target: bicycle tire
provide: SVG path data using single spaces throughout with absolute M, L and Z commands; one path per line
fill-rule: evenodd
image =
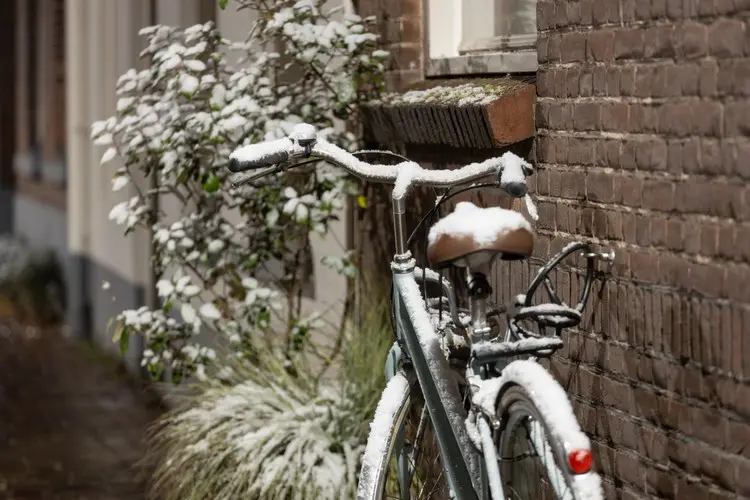
M 550 425 L 539 410 L 533 399 L 522 386 L 514 384 L 504 390 L 497 404 L 496 415 L 500 423 L 500 428 L 495 435 L 495 443 L 501 463 L 500 471 L 505 497 L 527 500 L 565 499 L 580 500 L 597 500 L 603 498 L 599 476 L 592 470 L 583 474 L 575 474 L 571 473 L 565 460 L 565 453 L 560 443 L 551 438 Z M 555 466 L 564 478 L 566 494 L 562 494 L 550 485 L 550 496 L 543 493 L 519 492 L 519 488 L 512 483 L 521 477 L 512 467 L 518 460 L 512 439 L 515 426 L 528 418 L 538 421 L 543 431 L 544 441 L 550 445 L 551 451 Z M 532 470 L 530 485 L 541 487 L 544 483 L 542 474 Z M 550 376 L 550 381 L 558 386 L 556 389 L 563 390 Z
M 368 439 L 361 468 L 357 493 L 357 500 L 382 500 L 388 498 L 402 498 L 398 496 L 385 496 L 389 473 L 395 456 L 400 431 L 408 421 L 413 402 L 422 401 L 418 382 L 414 379 L 410 380 L 403 372 L 399 372 L 388 382 L 379 402 Z M 426 497 L 422 496 L 416 497 L 420 500 L 428 499 L 433 500 L 448 498 L 448 486 L 445 480 L 438 477 L 436 484 L 441 484 L 440 489 L 434 494 L 434 486 Z M 439 468 L 442 475 L 442 465 L 438 462 L 433 462 L 433 466 Z M 410 493 L 409 498 L 413 498 Z

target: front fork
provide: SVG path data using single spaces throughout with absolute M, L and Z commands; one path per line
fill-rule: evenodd
M 467 273 L 472 321 L 472 342 L 486 340 L 490 330 L 487 320 L 486 300 L 491 293 L 491 288 L 488 281 L 483 273 L 471 273 Z M 499 471 L 490 427 L 482 413 L 478 412 L 477 421 L 485 464 L 481 469 L 483 490 L 486 497 L 492 491 L 497 498 L 503 499 L 502 486 L 494 479 L 499 477 Z M 409 487 L 412 473 L 408 458 L 403 452 L 405 444 L 404 428 L 402 426 L 396 437 L 396 449 L 402 450 L 397 459 L 397 467 L 401 498 L 406 499 L 410 498 Z M 385 369 L 386 382 L 390 381 L 398 372 L 403 358 L 402 349 L 397 338 L 391 347 L 386 358 Z M 481 367 L 481 378 L 486 378 L 486 367 Z M 455 500 L 456 496 L 451 487 L 451 499 Z M 487 471 L 487 460 L 491 460 Z M 479 367 L 471 366 L 471 371 Z
M 401 450 L 397 459 L 397 469 L 401 499 L 407 499 L 410 497 L 409 492 L 411 473 L 406 454 L 404 453 L 405 437 L 405 429 L 402 425 L 396 437 L 395 450 Z M 386 383 L 390 381 L 398 372 L 402 357 L 402 351 L 398 341 L 395 341 L 388 353 L 386 360 L 385 369 Z
M 489 493 L 487 486 L 495 495 L 500 492 L 499 498 L 503 498 L 502 486 L 493 479 L 499 478 L 499 470 L 493 442 L 491 429 L 481 412 L 477 412 L 477 421 L 482 447 L 482 451 L 485 458 L 485 467 L 489 466 L 489 470 L 483 470 L 484 491 Z M 407 457 L 403 452 L 405 443 L 403 426 L 398 432 L 396 439 L 396 449 L 402 450 L 397 459 L 397 467 L 401 498 L 406 499 L 410 498 L 409 487 L 412 473 Z M 398 341 L 395 341 L 389 351 L 386 359 L 385 368 L 386 381 L 390 381 L 398 372 L 402 357 L 402 350 Z M 455 494 L 451 490 L 451 499 L 455 500 Z
M 385 372 L 386 379 L 386 383 L 390 381 L 398 372 L 399 366 L 401 359 L 401 348 L 399 345 L 398 341 L 395 341 L 390 349 L 386 359 Z

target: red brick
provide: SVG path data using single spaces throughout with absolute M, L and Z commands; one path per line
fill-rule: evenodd
M 708 28 L 703 24 L 698 22 L 688 21 L 679 25 L 675 29 L 675 39 L 678 40 L 677 52 L 679 56 L 689 59 L 697 58 L 706 55 L 708 50 Z
M 750 135 L 750 102 L 732 102 L 725 105 L 724 114 L 724 136 L 745 136 Z
M 704 60 L 700 62 L 699 89 L 699 94 L 703 97 L 711 97 L 717 95 L 717 90 L 718 66 L 716 62 L 711 60 Z
M 608 173 L 598 172 L 591 172 L 585 177 L 586 185 L 586 198 L 591 201 L 610 203 L 615 200 L 614 185 L 612 175 Z
M 586 46 L 587 50 L 586 55 L 587 60 L 602 62 L 608 62 L 613 60 L 614 56 L 614 42 L 615 36 L 613 31 L 609 30 L 603 30 L 601 31 L 593 31 L 588 34 Z
M 561 44 L 561 62 L 580 62 L 585 60 L 586 56 L 586 39 L 584 34 L 574 32 L 571 32 L 563 34 Z
M 674 56 L 674 47 L 672 41 L 674 28 L 671 24 L 664 26 L 657 26 L 648 28 L 645 32 L 645 48 L 644 55 L 648 58 L 670 58 Z
M 739 19 L 730 19 L 722 18 L 716 20 L 709 28 L 708 36 L 709 42 L 709 48 L 711 55 L 721 58 L 742 56 L 743 50 L 743 22 Z
M 642 207 L 666 212 L 672 210 L 675 205 L 675 187 L 672 182 L 665 180 L 649 180 L 644 181 L 642 197 L 643 197 Z
M 642 56 L 644 51 L 644 32 L 637 28 L 622 28 L 615 31 L 614 40 L 614 58 L 618 60 L 623 59 L 633 59 Z
M 601 105 L 601 129 L 607 131 L 616 131 L 629 130 L 629 112 L 630 108 L 627 103 L 619 102 L 614 102 Z

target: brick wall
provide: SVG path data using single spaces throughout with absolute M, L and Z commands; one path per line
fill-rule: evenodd
M 609 497 L 736 498 L 733 492 L 750 495 L 750 186 L 750 98 L 750 3 L 737 1 L 685 1 L 589 0 L 554 2 L 538 2 L 537 161 L 541 170 L 535 188 L 540 200 L 540 244 L 557 246 L 577 235 L 616 249 L 617 259 L 612 278 L 604 281 L 584 330 L 569 336 L 566 359 L 555 364 L 560 377 L 578 398 L 577 411 L 587 432 L 596 440 L 601 470 L 607 482 Z
M 594 442 L 608 498 L 750 498 L 750 170 L 750 2 L 738 0 L 604 0 L 538 1 L 537 139 L 535 148 L 538 174 L 530 178 L 530 188 L 538 197 L 540 217 L 535 255 L 545 257 L 575 238 L 616 250 L 617 258 L 609 277 L 598 281 L 581 329 L 566 334 L 567 348 L 553 362 L 552 370 L 571 394 L 579 420 Z M 393 52 L 388 83 L 395 90 L 422 79 L 422 3 L 418 0 L 360 0 L 360 13 L 379 17 L 384 47 Z M 497 294 L 503 301 L 519 291 L 535 267 L 524 262 L 501 266 L 495 284 Z M 582 282 L 576 273 L 560 273 L 555 280 L 563 295 L 576 295 Z M 466 152 L 440 151 L 444 162 L 459 164 L 468 159 Z M 381 230 L 389 231 L 388 211 L 383 208 Z
M 424 10 L 422 0 L 355 0 L 358 13 L 362 16 L 376 16 L 378 23 L 377 32 L 381 35 L 381 46 L 390 52 L 389 70 L 386 76 L 386 84 L 389 90 L 396 91 L 421 80 L 423 76 L 423 18 Z

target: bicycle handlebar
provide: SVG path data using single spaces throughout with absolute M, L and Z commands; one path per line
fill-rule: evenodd
M 287 137 L 279 140 L 245 146 L 244 154 L 252 155 L 253 159 L 248 161 L 241 161 L 236 157 L 230 156 L 228 168 L 232 173 L 237 173 L 269 167 L 276 164 L 288 161 L 289 157 L 288 149 L 293 145 Z M 277 144 L 278 143 L 289 143 L 287 144 Z
M 456 170 L 426 170 L 415 162 L 407 161 L 394 165 L 369 164 L 322 138 L 318 138 L 316 128 L 307 124 L 297 124 L 289 137 L 240 147 L 231 154 L 228 167 L 231 172 L 235 173 L 264 168 L 296 158 L 316 157 L 333 164 L 366 181 L 395 184 L 394 196 L 405 193 L 409 186 L 418 185 L 438 188 L 449 187 L 458 183 L 475 181 L 492 174 L 497 175 L 502 187 L 512 196 L 523 197 L 526 193 L 525 177 L 533 172 L 531 165 L 512 153 L 506 153 L 500 157 L 491 158 L 482 162 L 470 164 Z

